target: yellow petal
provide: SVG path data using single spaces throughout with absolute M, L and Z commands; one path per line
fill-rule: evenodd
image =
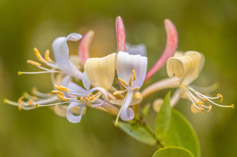
M 195 51 L 188 51 L 182 56 L 172 57 L 168 59 L 167 64 L 167 68 L 166 66 L 168 76 L 171 77 L 174 75 L 180 78 L 180 83 L 182 83 L 186 85 L 190 84 L 193 81 L 198 77 L 200 65 L 201 59 L 202 58 L 200 53 Z
M 99 58 L 91 58 L 86 61 L 85 66 L 85 71 L 92 85 L 102 87 L 108 90 L 112 85 L 114 80 L 115 71 L 116 59 L 116 52 L 105 57 Z

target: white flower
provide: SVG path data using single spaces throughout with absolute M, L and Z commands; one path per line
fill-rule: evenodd
M 117 91 L 113 94 L 115 95 L 125 93 L 125 97 L 122 102 L 120 111 L 117 117 L 115 125 L 117 125 L 118 119 L 120 116 L 122 120 L 127 121 L 132 120 L 134 117 L 134 112 L 129 106 L 131 105 L 133 98 L 133 97 L 136 93 L 136 97 L 139 97 L 141 102 L 142 99 L 141 94 L 138 92 L 141 87 L 143 84 L 146 75 L 147 65 L 147 57 L 144 57 L 140 55 L 131 55 L 125 52 L 119 52 L 117 56 L 117 61 L 116 66 L 118 78 L 122 87 L 123 91 Z

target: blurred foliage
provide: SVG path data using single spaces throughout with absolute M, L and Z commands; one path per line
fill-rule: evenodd
M 24 91 L 30 91 L 31 87 L 37 86 L 39 90 L 46 92 L 52 88 L 49 75 L 17 76 L 17 71 L 32 71 L 36 69 L 26 64 L 25 60 L 34 58 L 33 50 L 34 46 L 43 51 L 51 47 L 51 42 L 57 37 L 73 32 L 84 33 L 88 30 L 95 30 L 95 39 L 92 44 L 91 56 L 101 56 L 116 51 L 115 33 L 114 24 L 116 16 L 122 16 L 126 27 L 127 41 L 133 44 L 144 43 L 148 48 L 149 68 L 155 63 L 163 51 L 166 42 L 163 20 L 167 18 L 171 19 L 176 26 L 179 33 L 179 50 L 196 50 L 204 53 L 206 60 L 205 66 L 201 75 L 195 85 L 206 86 L 218 80 L 220 87 L 214 94 L 221 92 L 224 96 L 224 104 L 236 103 L 236 61 L 237 55 L 236 50 L 237 0 L 181 0 L 177 1 L 173 0 L 142 0 L 89 0 L 85 1 L 77 0 L 23 0 L 19 1 L 13 0 L 0 0 L 0 6 L 0 88 L 0 99 L 7 97 L 15 101 Z M 71 124 L 67 120 L 57 116 L 47 108 L 30 111 L 19 111 L 14 107 L 1 103 L 0 114 L 0 156 L 18 157 L 25 156 L 92 156 L 138 156 L 151 156 L 157 149 L 135 141 L 113 125 L 114 117 L 90 108 L 79 124 Z M 193 125 L 198 135 L 201 145 L 202 157 L 237 156 L 237 124 L 237 113 L 232 109 L 214 108 L 211 113 L 194 115 L 190 112 L 189 102 L 180 101 L 176 108 L 186 115 Z M 152 78 L 151 82 L 167 77 L 164 68 Z M 160 97 L 164 97 L 167 91 L 163 91 L 150 97 L 144 104 Z M 149 119 L 155 121 L 155 112 L 149 112 Z M 72 53 L 77 53 L 77 45 L 73 45 Z

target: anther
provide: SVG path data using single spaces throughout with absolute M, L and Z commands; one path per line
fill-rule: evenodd
M 114 124 L 115 127 L 118 127 L 119 126 L 117 120 Z
M 136 79 L 136 73 L 134 69 L 132 69 L 133 77 L 134 82 Z
M 132 86 L 133 76 L 131 74 L 129 81 L 129 86 Z
M 4 103 L 8 103 L 8 99 L 5 98 L 3 101 Z
M 64 101 L 68 101 L 69 100 L 62 95 L 60 94 L 56 95 L 58 96 L 58 98 Z
M 54 93 L 53 94 L 61 95 L 65 95 L 63 93 L 59 91 L 54 90 L 50 92 Z
M 60 86 L 56 85 L 54 86 L 59 90 L 63 92 L 69 92 L 68 88 L 65 87 L 61 85 Z
M 22 96 L 18 99 L 17 104 L 18 102 L 18 110 L 21 111 L 22 103 L 23 105 L 22 101 L 24 98 L 24 96 Z
M 45 59 L 47 62 L 51 62 L 52 61 L 50 57 L 49 58 L 50 51 L 48 50 L 46 50 L 45 55 Z
M 124 86 L 128 87 L 128 85 L 122 78 L 118 77 L 118 79 Z
M 210 105 L 208 111 L 206 112 L 210 112 L 212 108 L 212 105 Z
M 206 99 L 201 100 L 204 102 L 205 102 L 208 100 Z
M 235 106 L 234 105 L 233 103 L 231 106 L 231 107 L 233 110 Z
M 29 106 L 33 104 L 33 100 L 31 99 L 27 101 L 27 105 L 29 105 Z
M 118 95 L 124 92 L 125 91 L 116 91 L 112 94 L 114 95 Z
M 221 94 L 217 94 L 217 97 L 220 97 L 220 102 L 224 101 L 223 100 L 223 96 Z
M 31 60 L 27 60 L 27 63 L 31 64 L 35 66 L 41 66 L 41 64 L 37 62 Z
M 41 55 L 37 48 L 34 48 L 35 56 L 36 54 L 37 59 L 43 63 L 46 63 L 45 60 L 43 60 Z

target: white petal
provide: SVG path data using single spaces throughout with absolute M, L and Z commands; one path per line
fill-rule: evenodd
M 79 96 L 86 96 L 90 93 L 83 88 L 77 84 L 73 82 L 69 82 L 67 86 L 65 86 L 69 89 L 70 93 L 71 93 L 75 94 Z
M 69 60 L 69 50 L 67 42 L 68 40 L 71 41 L 77 41 L 81 39 L 83 37 L 79 34 L 75 33 L 71 33 L 66 37 L 59 37 L 54 40 L 52 45 L 56 62 L 59 68 L 60 69 L 65 73 L 73 76 L 77 78 L 81 79 L 82 75 L 82 74 Z
M 132 45 L 128 43 L 126 43 L 126 50 L 129 54 L 133 55 L 137 55 L 146 56 L 146 51 L 147 53 L 146 46 L 144 44 L 134 45 Z
M 61 83 L 61 85 L 66 86 L 64 87 L 68 86 L 69 82 L 70 82 L 71 78 L 70 76 L 65 76 L 67 77 L 64 77 Z
M 93 93 L 95 91 L 100 91 L 103 95 L 106 100 L 108 100 L 108 95 L 107 90 L 103 89 L 105 88 L 99 87 L 95 87 L 91 89 L 91 91 L 90 89 L 88 93 Z
M 85 72 L 84 72 L 82 77 L 82 81 L 84 86 L 86 90 L 89 90 L 90 88 L 90 81 Z
M 129 107 L 130 104 L 132 100 L 133 94 L 133 92 L 128 92 L 125 99 L 124 98 L 124 102 L 121 107 L 121 111 L 119 112 L 121 112 L 120 116 L 122 120 L 127 121 L 132 120 L 134 117 L 134 113 L 132 109 L 130 108 Z
M 136 80 L 134 81 L 134 85 L 138 87 L 141 87 L 144 81 L 146 75 L 147 67 L 147 57 L 146 57 L 139 55 L 129 55 L 128 53 L 124 52 L 119 52 L 117 56 L 117 72 L 118 76 L 127 82 L 129 82 L 130 77 L 132 74 L 132 70 L 134 69 L 136 73 Z
M 72 123 L 79 123 L 82 117 L 83 112 L 83 108 L 84 106 L 77 102 L 72 102 L 68 107 L 66 112 L 66 116 L 69 122 L 70 121 Z M 80 114 L 77 116 L 73 115 L 70 110 L 70 109 L 74 107 L 78 106 L 81 105 L 80 108 Z

